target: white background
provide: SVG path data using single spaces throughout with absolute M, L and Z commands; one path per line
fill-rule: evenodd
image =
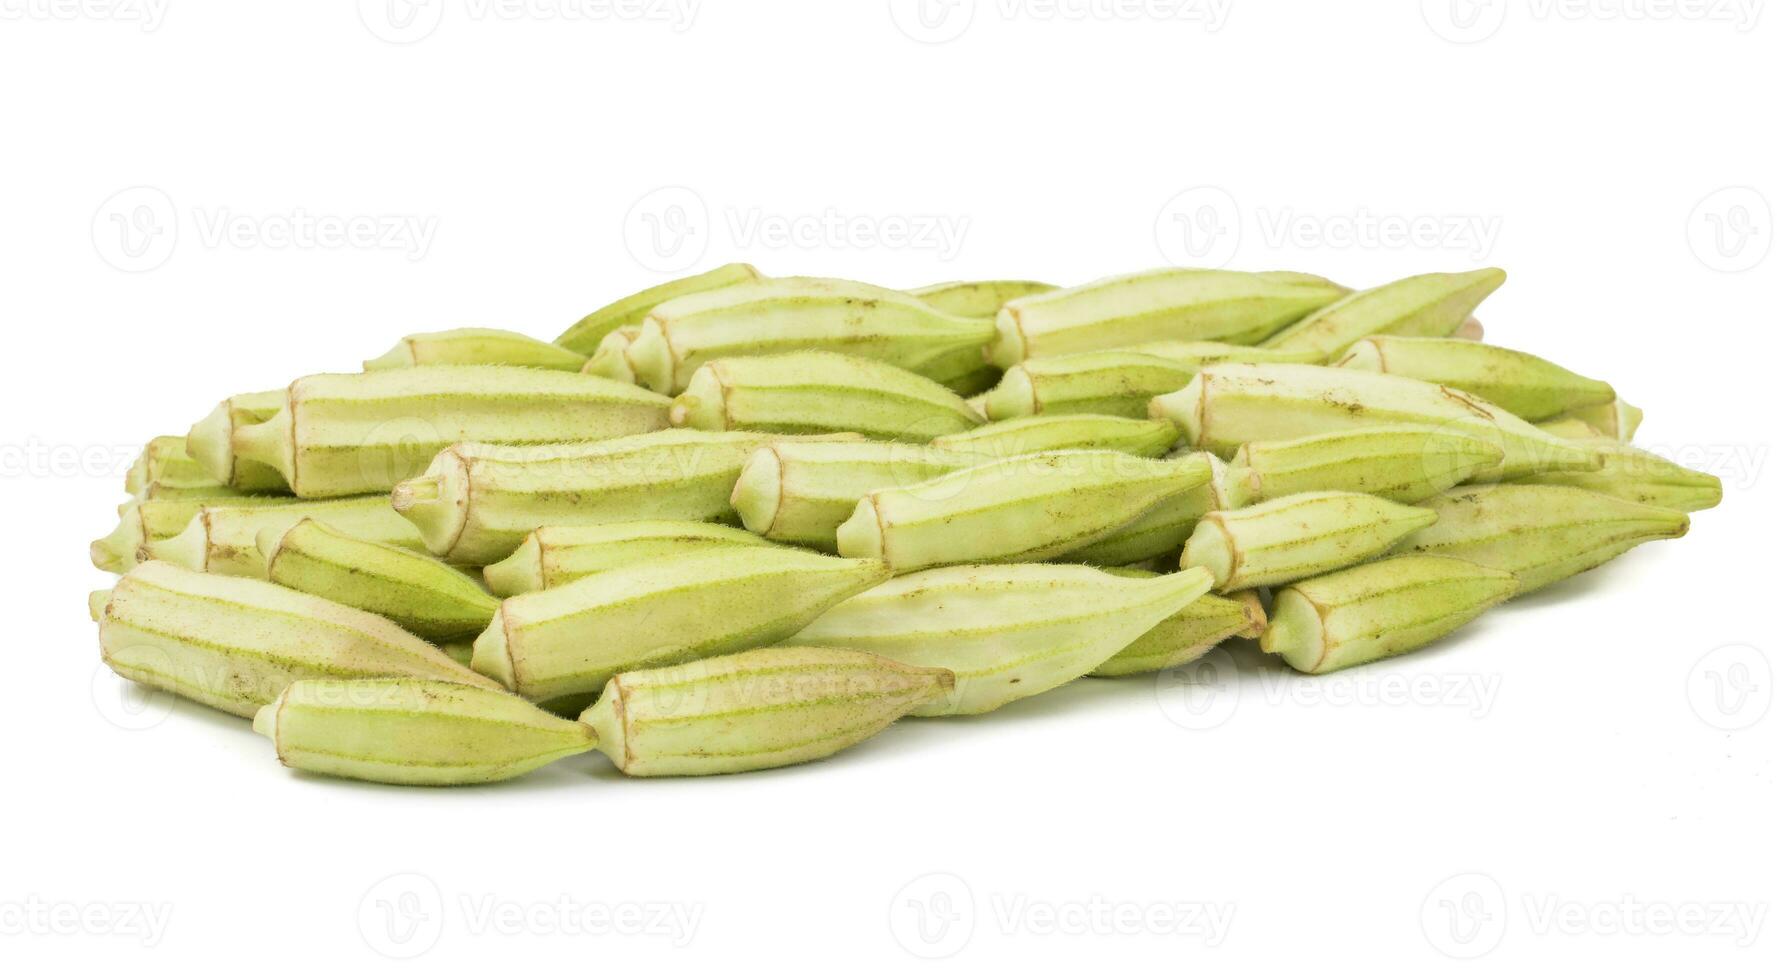
M 1755 3 L 1256 2 L 1067 6 L 997 0 L 914 6 L 875 0 L 707 0 L 690 8 L 469 0 L 279 3 L 0 0 L 0 302 L 8 640 L 0 712 L 8 800 L 0 814 L 0 959 L 14 976 L 119 970 L 138 977 L 379 971 L 392 976 L 781 972 L 889 976 L 923 966 L 951 975 L 1457 975 L 1770 976 L 1777 959 L 1772 611 L 1772 202 L 1777 199 L 1776 22 Z M 1690 533 L 1497 612 L 1431 651 L 1323 679 L 1294 677 L 1243 652 L 1182 675 L 1080 684 L 976 720 L 907 723 L 842 758 L 793 770 L 698 781 L 627 781 L 591 755 L 503 787 L 426 793 L 297 777 L 239 720 L 132 691 L 101 672 L 83 595 L 108 579 L 86 565 L 86 541 L 107 531 L 127 460 L 147 436 L 181 431 L 224 395 L 354 366 L 410 331 L 488 324 L 551 337 L 588 310 L 672 272 L 740 258 L 771 272 L 844 275 L 894 285 L 1003 275 L 1071 282 L 1170 262 L 1311 270 L 1362 286 L 1421 271 L 1503 265 L 1513 278 L 1481 311 L 1491 337 L 1607 379 L 1648 412 L 1640 442 L 1723 476 L 1728 498 Z M 348 241 L 311 236 L 317 222 L 397 230 Z

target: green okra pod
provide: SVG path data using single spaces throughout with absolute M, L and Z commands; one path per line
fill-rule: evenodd
M 911 665 L 952 670 L 956 678 L 952 695 L 927 702 L 912 710 L 915 715 L 978 714 L 1055 688 L 1095 670 L 1168 617 L 1178 613 L 1210 588 L 1209 574 L 1199 569 L 1146 578 L 1120 576 L 1079 565 L 1011 564 L 944 567 L 901 576 L 837 604 L 793 637 L 790 643 L 866 651 Z
M 493 594 L 504 597 L 553 588 L 599 573 L 680 555 L 725 549 L 774 546 L 772 542 L 741 529 L 699 521 L 657 520 L 586 526 L 546 526 L 531 532 L 510 556 L 483 569 L 484 578 Z
M 802 763 L 826 757 L 876 735 L 914 707 L 949 695 L 955 678 L 948 670 L 907 665 L 862 652 L 811 647 L 775 647 L 719 656 L 673 667 L 622 672 L 609 680 L 599 700 L 580 717 L 598 734 L 598 747 L 628 776 L 706 775 L 741 772 Z
M 1023 360 L 1165 340 L 1252 343 L 1344 296 L 1347 290 L 1323 280 L 1221 270 L 1167 268 L 1103 279 L 1080 286 L 1018 298 L 1006 303 L 996 317 L 996 335 L 988 358 L 999 367 L 1010 368 Z
M 1436 522 L 1401 541 L 1396 549 L 1403 553 L 1431 554 L 1463 559 L 1512 573 L 1518 578 L 1518 594 L 1526 594 L 1609 561 L 1646 542 L 1682 537 L 1689 529 L 1689 517 L 1681 511 L 1624 500 L 1575 487 L 1503 484 L 1451 490 L 1421 503 L 1438 515 Z
M 384 491 L 423 471 L 434 456 L 455 442 L 472 441 L 518 445 L 613 438 L 666 428 L 669 400 L 638 388 L 585 374 L 491 365 L 438 365 L 351 375 L 315 375 L 292 383 L 285 407 L 267 421 L 236 430 L 232 448 L 242 458 L 269 465 L 282 474 L 297 497 L 326 498 Z
M 273 741 L 279 761 L 290 768 L 371 782 L 425 786 L 482 784 L 514 778 L 554 761 L 593 750 L 597 738 L 588 726 L 554 716 L 509 693 L 455 682 L 402 677 L 358 679 L 307 679 L 294 682 L 254 715 L 253 729 Z
M 985 420 L 959 396 L 939 383 L 879 361 L 819 350 L 767 356 L 725 358 L 704 363 L 692 376 L 684 391 L 672 401 L 671 424 L 708 431 L 746 430 L 790 434 L 852 432 L 879 439 L 918 442 L 980 426 Z
M 452 681 L 497 690 L 500 686 L 449 659 L 436 648 L 379 616 L 267 582 L 199 573 L 151 560 L 128 572 L 111 591 L 98 620 L 103 661 L 122 677 L 248 718 L 295 681 L 310 678 L 413 677 Z
M 1371 336 L 1349 347 L 1336 366 L 1404 376 L 1461 390 L 1479 396 L 1533 423 L 1577 410 L 1607 404 L 1616 398 L 1614 390 L 1608 383 L 1579 375 L 1542 358 L 1523 352 L 1455 338 Z
M 428 555 L 390 545 L 352 537 L 307 517 L 287 529 L 267 528 L 258 534 L 258 550 L 265 558 L 267 579 L 277 584 L 384 616 L 418 636 L 436 642 L 476 635 L 488 626 L 499 604 L 476 579 Z
M 1449 634 L 1516 593 L 1518 580 L 1509 572 L 1450 557 L 1427 555 L 1407 555 L 1379 560 L 1296 583 L 1275 593 L 1268 627 L 1259 640 L 1263 651 L 1280 655 L 1292 668 L 1306 673 L 1321 674 L 1410 651 Z
M 365 371 L 388 370 L 430 365 L 502 365 L 579 372 L 587 360 L 586 356 L 563 347 L 510 331 L 486 328 L 459 328 L 450 330 L 409 335 L 403 338 L 388 352 L 377 358 L 364 361 Z
M 762 279 L 757 269 L 746 263 L 731 263 L 706 272 L 670 281 L 635 293 L 613 302 L 582 318 L 556 339 L 555 344 L 590 356 L 610 333 L 623 328 L 639 327 L 646 315 L 655 307 L 670 300 L 693 294 Z
M 790 636 L 834 604 L 888 578 L 888 570 L 881 562 L 833 558 L 786 547 L 703 552 L 632 566 L 617 574 L 593 575 L 560 587 L 506 598 L 488 629 L 475 641 L 472 667 L 532 699 L 541 702 L 598 692 L 613 675 L 635 669 L 668 666 L 775 643 Z
M 1494 267 L 1459 273 L 1436 273 L 1417 275 L 1343 297 L 1264 341 L 1264 345 L 1275 349 L 1316 352 L 1324 362 L 1334 360 L 1351 345 L 1367 337 L 1380 334 L 1417 337 L 1450 337 L 1463 328 L 1475 308 L 1507 279 L 1504 271 Z

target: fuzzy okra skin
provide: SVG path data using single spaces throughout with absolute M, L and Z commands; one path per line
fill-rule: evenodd
M 308 678 L 415 677 L 458 682 L 499 691 L 500 686 L 451 660 L 433 646 L 374 614 L 262 581 L 209 575 L 151 560 L 130 571 L 113 587 L 100 615 L 100 644 L 104 662 L 120 676 L 248 718 L 294 681 Z
M 953 693 L 914 708 L 913 715 L 979 714 L 1055 688 L 1095 670 L 1170 616 L 1175 615 L 1210 589 L 1209 573 L 1196 569 L 1148 578 L 1119 576 L 1085 566 L 1052 564 L 946 566 L 901 576 L 836 605 L 794 636 L 789 643 L 866 651 L 907 664 L 951 670 L 957 676 Z
M 598 701 L 579 717 L 597 733 L 598 747 L 626 774 L 634 776 L 682 776 L 736 773 L 797 764 L 824 758 L 874 736 L 915 707 L 950 695 L 956 678 L 949 670 L 908 665 L 863 652 L 815 647 L 771 647 L 715 657 L 673 667 L 628 671 L 611 678 Z
M 1169 567 L 1176 567 L 1179 554 L 1196 525 L 1207 513 L 1228 508 L 1227 471 L 1221 460 L 1208 452 L 1171 454 L 1169 460 L 1193 458 L 1209 467 L 1210 479 L 1200 487 L 1171 497 L 1091 543 L 1063 555 L 1056 560 L 1111 568 L 1156 560 Z
M 1574 441 L 1600 454 L 1605 465 L 1595 472 L 1538 474 L 1522 479 L 1523 483 L 1577 487 L 1625 500 L 1688 512 L 1712 508 L 1721 502 L 1723 489 L 1720 477 L 1687 468 L 1656 455 L 1621 443 L 1607 436 Z
M 836 441 L 775 440 L 752 452 L 733 485 L 730 501 L 747 529 L 769 540 L 836 552 L 838 528 L 852 515 L 860 498 L 875 490 L 913 484 L 988 461 L 988 457 L 913 444 L 870 440 Z
M 933 439 L 930 445 L 939 449 L 1001 457 L 1074 449 L 1106 449 L 1152 458 L 1164 456 L 1181 437 L 1177 427 L 1166 419 L 1135 419 L 1109 415 L 1072 414 L 1031 416 L 993 422 L 975 429 Z
M 439 454 L 423 474 L 400 483 L 389 497 L 393 510 L 413 524 L 431 552 L 454 564 L 489 565 L 511 555 L 529 533 L 543 526 L 586 526 L 644 520 L 735 520 L 729 497 L 747 457 L 758 447 L 787 437 L 753 432 L 708 432 L 678 429 L 598 442 L 523 447 L 462 443 Z
M 1242 444 L 1228 462 L 1229 495 L 1235 507 L 1317 490 L 1343 490 L 1365 493 L 1402 503 L 1413 503 L 1468 480 L 1501 462 L 1504 450 L 1491 441 L 1444 427 L 1398 424 L 1337 431 L 1291 439 Z
M 1511 573 L 1451 557 L 1428 555 L 1407 555 L 1387 558 L 1292 584 L 1275 593 L 1268 627 L 1260 639 L 1261 650 L 1279 655 L 1293 668 L 1304 673 L 1321 674 L 1399 654 L 1421 647 L 1461 627 L 1517 592 L 1517 580 Z
M 1333 491 L 1296 494 L 1235 510 L 1211 512 L 1199 522 L 1185 546 L 1180 565 L 1207 569 L 1214 576 L 1216 591 L 1224 593 L 1264 586 L 1283 584 L 1360 563 L 1388 551 L 1395 543 L 1438 520 L 1438 513 L 1426 508 L 1408 506 L 1358 492 Z
M 274 467 L 264 462 L 243 458 L 235 447 L 234 436 L 242 430 L 269 420 L 285 407 L 288 394 L 286 388 L 231 396 L 224 400 L 207 416 L 192 426 L 186 438 L 186 450 L 217 481 L 240 489 L 257 492 L 289 492 L 288 480 Z
M 275 467 L 298 497 L 325 498 L 384 491 L 421 472 L 437 453 L 456 442 L 475 441 L 508 444 L 532 444 L 613 438 L 666 428 L 670 401 L 632 386 L 584 374 L 497 365 L 436 365 L 352 375 L 315 375 L 292 383 L 286 405 L 270 420 L 235 431 L 232 445 L 240 457 Z
M 1473 475 L 1478 479 L 1509 479 L 1539 472 L 1597 470 L 1603 463 L 1598 453 L 1554 437 L 1497 406 L 1453 389 L 1404 377 L 1305 364 L 1227 364 L 1204 369 L 1184 389 L 1152 400 L 1150 414 L 1173 420 L 1194 446 L 1220 454 L 1233 452 L 1244 443 L 1291 439 L 1389 424 L 1411 424 L 1429 426 L 1484 439 L 1503 450 L 1501 462 Z
M 1244 591 L 1225 596 L 1205 593 L 1149 630 L 1090 673 L 1095 677 L 1118 677 L 1157 672 L 1198 660 L 1223 641 L 1233 638 L 1258 638 L 1266 628 L 1267 618 L 1257 591 Z M 1134 577 L 1151 577 L 1154 573 L 1139 573 L 1124 569 L 1113 569 L 1110 573 Z
M 1351 346 L 1335 366 L 1403 376 L 1442 385 L 1477 395 L 1528 421 L 1538 422 L 1580 409 L 1608 404 L 1617 398 L 1610 384 L 1585 377 L 1537 356 L 1520 351 L 1452 338 L 1378 336 L 1366 338 Z
M 120 508 L 118 525 L 107 535 L 92 542 L 89 551 L 93 565 L 104 571 L 121 573 L 135 566 L 154 544 L 181 534 L 205 507 L 211 504 L 259 509 L 287 506 L 297 502 L 292 498 L 239 496 L 237 491 L 223 489 L 215 496 L 176 496 L 131 501 Z
M 996 317 L 996 335 L 988 354 L 990 362 L 1007 369 L 1028 359 L 1166 340 L 1252 343 L 1345 295 L 1346 289 L 1316 277 L 1297 277 L 1219 270 L 1167 268 L 1108 278 L 1073 287 L 1007 301 Z
M 459 328 L 450 330 L 409 335 L 402 338 L 388 353 L 363 362 L 364 371 L 398 369 L 429 365 L 503 365 L 579 372 L 587 360 L 586 356 L 563 347 L 510 331 L 486 328 Z
M 1312 353 L 1281 351 L 1209 341 L 1163 341 L 1122 348 L 1097 350 L 1030 359 L 1010 368 L 982 401 L 987 417 L 996 421 L 1033 415 L 1088 413 L 1144 418 L 1151 398 L 1182 388 L 1205 366 L 1222 363 L 1309 363 L 1318 359 Z
M 943 384 L 985 366 L 980 349 L 994 336 L 991 322 L 947 313 L 907 293 L 847 280 L 794 277 L 764 280 L 684 297 L 653 308 L 626 353 L 638 382 L 655 391 L 671 395 L 685 390 L 700 367 L 714 360 L 815 351 L 868 358 Z
M 229 502 L 200 507 L 178 534 L 144 544 L 140 555 L 192 570 L 230 576 L 265 579 L 267 573 L 265 559 L 258 546 L 262 533 L 279 533 L 310 517 L 354 538 L 421 552 L 426 550 L 418 532 L 389 506 L 386 496 L 365 496 L 322 501 L 294 501 L 281 506 L 237 506 Z
M 254 715 L 253 730 L 272 740 L 280 763 L 295 769 L 370 782 L 422 786 L 472 785 L 508 780 L 562 758 L 585 753 L 595 748 L 596 736 L 587 725 L 559 718 L 512 694 L 455 682 L 401 677 L 342 680 L 312 679 L 295 681 Z
M 759 280 L 762 276 L 752 265 L 743 263 L 731 263 L 705 272 L 660 284 L 619 299 L 582 318 L 556 339 L 555 344 L 585 355 L 592 355 L 602 341 L 611 333 L 622 328 L 639 326 L 650 310 L 667 301 L 696 293 Z
M 1090 545 L 1168 500 L 1194 491 L 1212 480 L 1212 468 L 1202 459 L 1151 460 L 1107 450 L 1077 450 L 1012 457 L 962 469 L 921 483 L 873 491 L 860 499 L 852 516 L 836 531 L 839 554 L 848 557 L 881 559 L 900 572 L 946 564 L 1041 561 Z
M 1436 523 L 1400 541 L 1396 549 L 1399 553 L 1432 554 L 1464 559 L 1515 574 L 1519 583 L 1518 594 L 1527 594 L 1571 576 L 1595 568 L 1646 542 L 1681 537 L 1688 531 L 1689 517 L 1680 511 L 1633 502 L 1573 487 L 1503 484 L 1450 490 L 1421 504 L 1439 515 Z
M 505 597 L 557 587 L 594 574 L 679 555 L 734 548 L 775 547 L 774 543 L 742 529 L 698 521 L 662 520 L 587 526 L 548 526 L 532 531 L 509 557 L 482 569 L 489 589 L 497 596 Z
M 1413 276 L 1344 297 L 1264 341 L 1266 348 L 1314 352 L 1327 362 L 1335 359 L 1354 343 L 1375 334 L 1421 337 L 1449 337 L 1461 330 L 1476 307 L 1505 281 L 1506 273 L 1495 267 L 1460 273 L 1433 273 Z
M 274 583 L 382 615 L 420 637 L 436 642 L 476 635 L 490 623 L 499 603 L 478 581 L 432 557 L 414 551 L 346 535 L 309 517 L 286 529 L 267 528 L 258 535 L 258 550 L 265 557 L 267 578 Z
M 1028 280 L 945 281 L 909 290 L 909 294 L 946 313 L 970 318 L 991 320 L 1005 303 L 1014 299 L 1053 291 L 1059 287 L 1046 283 Z
M 888 570 L 881 562 L 835 558 L 788 548 L 722 549 L 631 566 L 619 574 L 595 575 L 552 589 L 504 599 L 491 625 L 475 640 L 472 667 L 537 702 L 598 692 L 613 675 L 638 668 L 661 667 L 775 643 L 789 636 L 834 604 L 888 578 Z
M 1643 419 L 1644 411 L 1618 398 L 1608 403 L 1581 408 L 1556 418 L 1549 422 L 1568 421 L 1586 425 L 1601 435 L 1626 443 L 1632 440 Z
M 943 385 L 884 362 L 824 351 L 804 351 L 766 356 L 725 358 L 706 362 L 695 371 L 684 391 L 672 401 L 671 424 L 708 431 L 747 430 L 788 434 L 852 432 L 879 439 L 919 442 L 977 427 L 986 421 L 965 401 Z

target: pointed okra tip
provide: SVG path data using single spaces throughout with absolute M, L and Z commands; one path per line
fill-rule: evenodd
M 994 325 L 996 335 L 985 351 L 987 359 L 992 365 L 1009 370 L 1028 357 L 1028 345 L 1023 326 L 1023 311 L 1021 302 L 1015 300 L 1001 307 L 996 315 Z
M 386 353 L 375 358 L 364 360 L 362 364 L 364 372 L 398 369 L 415 366 L 417 362 L 410 339 L 404 338 Z

